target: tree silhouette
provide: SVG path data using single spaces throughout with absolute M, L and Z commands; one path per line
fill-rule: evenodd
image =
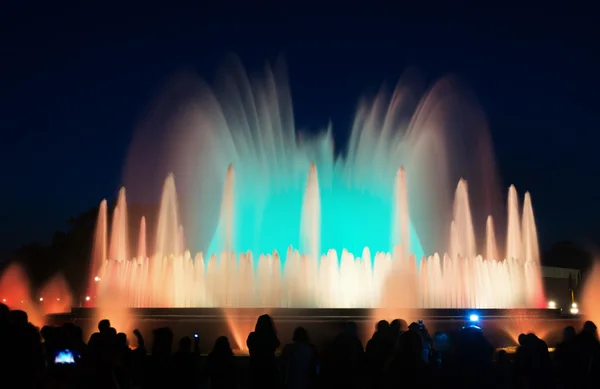
M 99 207 L 97 206 L 67 220 L 65 229 L 54 233 L 50 243 L 46 245 L 38 243 L 33 243 L 22 246 L 11 255 L 8 262 L 4 264 L 5 268 L 11 263 L 18 263 L 23 266 L 29 276 L 32 287 L 37 289 L 56 273 L 61 272 L 69 284 L 74 296 L 81 296 L 85 293 L 88 275 L 88 270 L 93 244 L 94 233 Z M 153 228 L 153 224 L 157 210 L 157 205 L 131 205 L 128 210 L 129 218 L 131 251 L 133 254 L 137 244 L 139 222 L 142 216 L 146 216 L 147 225 L 150 232 Z M 108 223 L 110 227 L 114 202 L 109 206 Z M 152 240 L 149 238 L 148 245 L 152 248 Z M 0 272 L 4 269 L 0 268 Z

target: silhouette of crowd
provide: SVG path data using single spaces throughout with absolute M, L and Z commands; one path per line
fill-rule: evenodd
M 413 387 L 426 388 L 600 388 L 600 347 L 596 325 L 588 320 L 578 334 L 574 327 L 565 327 L 563 340 L 551 355 L 545 342 L 533 334 L 521 334 L 516 354 L 510 355 L 505 351 L 496 352 L 479 327 L 459 327 L 455 332 L 430 334 L 423 322 L 407 324 L 404 320 L 380 321 L 367 345 L 363 345 L 357 333 L 357 325 L 351 321 L 325 348 L 318 350 L 311 342 L 308 332 L 300 326 L 294 330 L 292 343 L 281 346 L 273 319 L 267 315 L 259 316 L 254 331 L 246 338 L 250 358 L 236 358 L 227 337 L 220 336 L 207 356 L 201 356 L 198 337 L 180 339 L 177 350 L 173 351 L 174 335 L 168 327 L 154 329 L 150 350 L 139 331 L 133 331 L 138 347 L 130 348 L 127 334 L 118 332 L 107 319 L 98 322 L 98 329 L 86 344 L 81 328 L 69 323 L 56 327 L 45 326 L 40 330 L 30 323 L 26 313 L 0 304 L 0 388 L 101 388 L 106 389 L 153 388 L 262 388 L 308 389 L 313 388 L 363 388 L 367 389 Z

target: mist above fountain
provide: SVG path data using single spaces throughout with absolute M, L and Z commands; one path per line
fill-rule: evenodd
M 289 94 L 281 68 L 268 69 L 261 80 L 251 80 L 242 72 L 229 72 L 214 91 L 195 79 L 178 80 L 163 101 L 174 111 L 165 115 L 159 103 L 146 122 L 168 129 L 166 138 L 156 144 L 167 145 L 166 155 L 151 152 L 144 132 L 134 140 L 127 175 L 138 179 L 159 162 L 158 175 L 163 168 L 175 172 L 164 182 L 157 222 L 149 230 L 145 218 L 130 222 L 140 226 L 138 237 L 130 237 L 125 188 L 120 193 L 111 218 L 105 200 L 100 207 L 90 274 L 90 293 L 96 305 L 120 305 L 132 307 L 527 307 L 544 305 L 536 229 L 529 195 L 525 195 L 522 216 L 515 188 L 509 190 L 505 248 L 499 248 L 492 215 L 473 222 L 474 216 L 497 214 L 492 152 L 482 116 L 447 80 L 435 84 L 421 99 L 414 97 L 406 83 L 400 83 L 389 100 L 383 93 L 359 106 L 345 155 L 335 154 L 331 130 L 302 140 L 294 125 Z M 181 220 L 174 176 L 183 181 Z M 456 178 L 458 169 L 465 172 L 470 184 Z M 460 132 L 447 123 L 461 123 Z M 450 192 L 458 180 L 453 202 Z M 189 244 L 200 253 L 185 251 Z

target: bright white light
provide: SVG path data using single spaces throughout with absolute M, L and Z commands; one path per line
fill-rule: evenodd
M 574 308 L 578 308 L 578 307 L 577 303 L 572 303 L 571 307 Z
M 551 309 L 555 309 L 556 307 L 556 302 L 551 300 L 551 301 L 548 302 L 548 308 Z
M 57 298 L 57 301 L 60 301 L 60 298 Z
M 573 307 L 570 309 L 570 313 L 573 314 L 578 314 L 579 311 L 577 307 Z
M 1 300 L 4 302 L 6 302 L 6 299 Z
M 90 301 L 90 297 L 88 296 L 86 296 L 85 300 L 88 301 Z
M 101 278 L 97 276 L 94 278 L 95 283 L 96 282 L 97 282 L 101 280 Z
M 473 322 L 477 322 L 479 320 L 479 316 L 475 314 L 471 314 L 469 318 L 469 320 Z
M 44 300 L 43 297 L 40 297 L 39 300 L 41 302 L 45 301 Z

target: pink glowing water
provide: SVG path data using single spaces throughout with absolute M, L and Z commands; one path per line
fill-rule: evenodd
M 72 296 L 67 283 L 61 274 L 56 274 L 41 287 L 40 290 L 34 292 L 30 285 L 29 279 L 24 269 L 19 264 L 12 264 L 0 275 L 0 301 L 11 309 L 16 309 L 25 311 L 28 315 L 29 321 L 37 326 L 41 326 L 45 324 L 44 314 L 69 312 L 72 306 Z

